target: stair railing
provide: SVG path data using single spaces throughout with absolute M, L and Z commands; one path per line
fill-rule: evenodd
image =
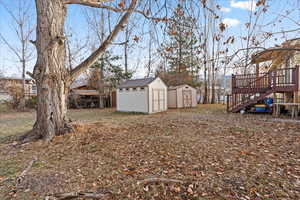
M 299 84 L 299 66 L 295 66 L 294 68 L 285 68 L 273 70 L 267 73 L 263 74 L 257 79 L 257 74 L 243 75 L 232 75 L 232 95 L 227 95 L 227 111 L 230 111 L 258 97 L 263 93 L 270 90 L 275 91 L 280 87 L 282 89 L 291 90 L 295 91 L 298 90 Z M 244 85 L 244 80 L 248 81 L 250 79 L 251 81 Z M 255 81 L 252 76 L 256 76 Z M 243 83 L 239 85 L 239 82 Z M 245 78 L 240 78 L 238 76 Z M 259 94 L 259 96 L 256 95 Z

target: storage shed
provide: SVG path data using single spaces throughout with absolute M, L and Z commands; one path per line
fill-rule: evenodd
M 148 114 L 165 111 L 167 110 L 167 87 L 163 81 L 158 77 L 156 78 L 150 78 L 130 80 L 126 81 L 120 85 L 117 91 L 117 111 L 126 112 L 135 112 L 148 113 Z
M 168 92 L 168 107 L 171 108 L 187 108 L 196 107 L 197 105 L 197 93 L 196 89 L 188 85 L 181 85 L 177 86 L 169 87 Z

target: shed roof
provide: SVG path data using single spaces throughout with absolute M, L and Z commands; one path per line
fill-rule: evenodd
M 141 87 L 149 85 L 150 83 L 156 79 L 156 78 L 153 77 L 151 78 L 138 79 L 128 80 L 126 81 L 121 84 L 120 84 L 119 88 L 122 89 L 122 88 L 126 88 Z

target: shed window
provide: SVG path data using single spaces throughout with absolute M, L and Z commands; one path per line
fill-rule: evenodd
M 137 89 L 138 88 L 133 88 L 133 91 L 136 91 Z
M 140 90 L 145 90 L 145 88 L 143 87 L 141 87 Z
M 126 88 L 126 91 L 129 91 L 129 88 Z

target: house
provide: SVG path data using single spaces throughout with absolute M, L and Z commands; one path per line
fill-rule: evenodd
M 167 110 L 167 87 L 163 81 L 158 77 L 156 78 L 146 78 L 142 79 L 128 80 L 122 83 L 117 90 L 117 111 L 126 112 L 135 112 L 148 113 L 148 114 L 165 111 Z
M 185 85 L 173 86 L 172 88 L 172 86 L 168 88 L 168 108 L 187 108 L 196 107 L 197 105 L 197 90 L 194 88 L 188 85 L 184 84 Z
M 246 111 L 252 108 L 254 104 L 260 103 L 267 97 L 273 98 L 274 105 L 281 105 L 281 109 L 289 111 L 293 108 L 299 109 L 298 108 L 300 101 L 299 69 L 300 63 L 300 38 L 289 40 L 276 47 L 267 49 L 252 55 L 251 62 L 255 67 L 255 73 L 235 75 L 232 76 L 232 94 L 228 96 L 227 109 L 231 112 L 238 112 L 242 110 Z
M 6 100 L 10 100 L 12 98 L 7 90 L 7 87 L 10 85 L 14 84 L 21 88 L 22 88 L 23 80 L 22 78 L 14 77 L 1 77 L 0 80 L 0 101 Z M 25 97 L 28 98 L 32 96 L 36 96 L 37 92 L 36 84 L 35 84 L 34 80 L 26 78 L 25 81 Z

